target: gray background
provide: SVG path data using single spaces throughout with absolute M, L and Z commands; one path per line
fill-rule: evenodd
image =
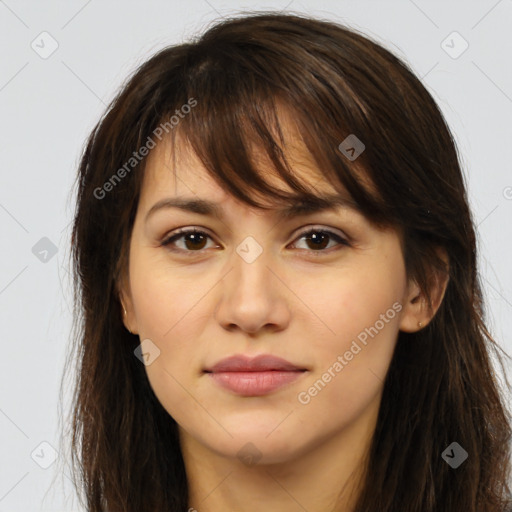
M 510 266 L 512 203 L 512 120 L 512 0 L 434 2 L 425 0 L 373 1 L 297 0 L 265 3 L 210 0 L 123 2 L 91 0 L 84 2 L 27 2 L 0 0 L 0 120 L 1 160 L 0 219 L 2 247 L 0 254 L 0 317 L 2 329 L 2 356 L 0 363 L 0 512 L 79 511 L 64 465 L 67 455 L 61 448 L 58 398 L 71 324 L 71 292 L 68 267 L 70 224 L 74 208 L 71 190 L 83 141 L 127 75 L 157 49 L 183 40 L 204 28 L 209 22 L 241 10 L 293 10 L 336 20 L 360 29 L 406 60 L 438 102 L 455 136 L 466 173 L 471 203 L 478 226 L 481 274 L 487 300 L 490 330 L 504 349 L 512 354 L 512 271 Z M 54 463 L 52 448 L 60 453 Z M 48 56 L 53 44 L 59 47 Z

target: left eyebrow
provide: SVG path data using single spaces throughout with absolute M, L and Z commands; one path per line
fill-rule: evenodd
M 361 214 L 362 214 L 362 210 L 356 202 L 351 199 L 345 198 L 338 195 L 329 196 L 317 197 L 300 202 L 296 204 L 290 205 L 276 210 L 276 214 L 280 219 L 285 219 L 297 216 L 302 216 L 309 215 L 326 211 L 333 211 L 340 208 L 343 209 L 353 210 Z
M 299 216 L 304 216 L 340 208 L 353 210 L 362 214 L 360 207 L 353 200 L 342 197 L 338 195 L 328 196 L 318 197 L 280 208 L 274 210 L 276 216 L 281 219 L 287 219 Z M 157 211 L 164 209 L 176 208 L 198 214 L 205 215 L 215 216 L 219 218 L 224 218 L 222 207 L 217 203 L 204 199 L 180 197 L 162 199 L 153 205 L 146 214 L 145 221 Z

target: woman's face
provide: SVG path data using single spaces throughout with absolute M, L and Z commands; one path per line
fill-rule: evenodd
M 373 429 L 384 381 L 400 329 L 413 331 L 419 319 L 414 297 L 419 292 L 414 282 L 407 281 L 398 233 L 378 230 L 354 209 L 345 206 L 286 218 L 278 215 L 281 204 L 268 211 L 254 209 L 237 201 L 211 179 L 197 158 L 180 143 L 174 177 L 169 146 L 161 144 L 150 152 L 131 240 L 129 260 L 129 280 L 121 295 L 127 310 L 124 324 L 141 338 L 149 382 L 159 401 L 179 425 L 181 435 L 206 449 L 227 457 L 248 456 L 266 463 L 284 462 L 356 427 Z M 204 371 L 228 356 L 245 355 L 251 358 L 264 353 L 283 358 L 304 372 L 283 373 L 276 389 L 265 388 L 265 373 L 254 379 L 241 375 L 230 381 L 244 387 L 246 392 L 220 385 L 231 376 L 221 372 L 214 375 Z M 300 147 L 289 145 L 287 150 L 295 172 L 322 193 L 335 194 Z M 175 207 L 161 207 L 147 214 L 159 200 L 176 199 L 214 202 L 220 216 L 189 211 Z M 178 230 L 194 228 L 203 234 L 177 237 L 168 247 L 161 244 Z M 274 173 L 269 181 L 282 184 Z M 310 239 L 303 235 L 315 227 Z

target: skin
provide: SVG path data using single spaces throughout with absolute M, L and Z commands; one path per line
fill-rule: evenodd
M 143 340 L 149 339 L 161 352 L 146 368 L 149 381 L 159 401 L 179 425 L 180 440 L 190 488 L 189 506 L 200 512 L 228 510 L 261 511 L 351 511 L 360 481 L 364 456 L 374 432 L 385 378 L 400 329 L 411 333 L 426 325 L 441 302 L 446 283 L 433 290 L 433 310 L 429 312 L 419 286 L 406 276 L 399 235 L 394 230 L 378 230 L 356 211 L 344 208 L 280 221 L 273 211 L 256 210 L 236 200 L 215 182 L 183 141 L 178 138 L 175 178 L 171 169 L 171 145 L 160 143 L 148 156 L 143 186 L 131 238 L 128 273 L 119 291 L 125 310 L 124 325 Z M 234 354 L 256 355 L 263 353 L 277 355 L 307 370 L 298 380 L 262 397 L 243 397 L 219 387 L 203 371 L 205 367 Z M 349 349 L 360 333 L 374 324 L 398 302 L 401 308 L 361 349 L 306 405 L 298 400 L 299 393 L 306 391 Z M 160 209 L 145 222 L 147 211 L 160 199 L 178 196 L 211 199 L 223 207 L 223 219 L 172 209 Z M 328 183 L 319 179 L 320 173 L 295 137 L 286 148 L 296 173 L 322 192 L 335 192 Z M 174 252 L 160 243 L 179 228 L 197 227 L 211 236 L 201 245 L 186 244 L 186 237 L 175 241 L 174 246 L 192 254 L 191 258 Z M 322 254 L 302 234 L 314 225 L 351 239 L 350 245 L 340 245 L 334 237 Z M 240 257 L 235 248 L 249 235 L 264 249 L 252 264 Z M 236 455 L 248 443 L 244 450 L 254 454 L 254 464 L 246 464 Z M 261 169 L 278 184 L 268 165 Z M 297 135 L 289 126 L 286 132 L 291 138 Z

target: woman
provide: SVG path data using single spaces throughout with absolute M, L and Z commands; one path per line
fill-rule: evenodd
M 258 13 L 219 22 L 194 42 L 164 49 L 141 66 L 123 88 L 89 138 L 79 169 L 77 207 L 72 242 L 81 323 L 76 325 L 79 368 L 72 425 L 74 458 L 88 511 L 299 511 L 374 512 L 504 511 L 511 502 L 509 483 L 511 424 L 489 357 L 499 349 L 486 329 L 476 265 L 475 232 L 454 140 L 434 100 L 405 64 L 367 37 L 334 23 L 294 15 Z

